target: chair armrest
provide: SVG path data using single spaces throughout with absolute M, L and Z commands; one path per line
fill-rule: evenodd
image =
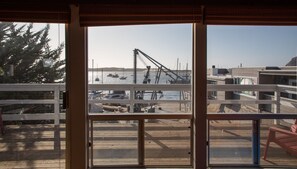
M 276 132 L 288 135 L 292 136 L 297 137 L 297 133 L 294 133 L 288 130 L 281 129 L 276 127 L 270 127 L 269 130 L 273 132 Z

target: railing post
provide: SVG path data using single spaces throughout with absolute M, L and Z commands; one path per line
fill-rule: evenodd
M 253 164 L 255 165 L 259 165 L 260 163 L 260 120 L 253 120 L 252 137 L 252 150 Z
M 89 146 L 91 149 L 90 155 L 91 161 L 91 165 L 90 163 L 91 167 L 91 168 L 94 166 L 93 157 L 94 159 L 93 155 L 94 153 L 93 148 L 94 150 L 94 146 L 93 139 L 94 141 L 93 136 L 94 138 L 93 134 L 94 136 L 93 132 L 94 128 L 93 127 L 93 120 L 90 120 L 91 125 L 90 123 L 91 127 L 90 126 L 91 131 L 91 136 Z
M 55 99 L 54 108 L 54 125 L 59 125 L 60 119 L 60 99 L 59 97 L 60 93 L 59 86 L 56 85 L 54 88 L 54 101 Z
M 132 86 L 130 89 L 130 108 L 129 112 L 132 113 L 134 112 L 134 106 L 135 94 L 135 90 Z
M 281 106 L 280 101 L 280 91 L 278 90 L 278 86 L 277 89 L 274 93 L 274 99 L 276 102 L 274 105 L 274 112 L 275 114 L 279 114 L 280 112 L 280 104 Z M 276 120 L 275 118 L 274 123 L 274 124 L 278 125 L 279 124 L 279 120 Z
M 144 153 L 145 155 L 144 151 L 145 153 L 144 142 L 144 120 L 142 119 L 140 120 L 138 120 L 138 124 L 139 122 L 138 127 L 138 163 L 140 166 L 144 166 Z

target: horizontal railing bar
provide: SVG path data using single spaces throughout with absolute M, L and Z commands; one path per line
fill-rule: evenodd
M 262 85 L 264 84 L 258 85 L 245 85 L 229 84 L 219 85 L 215 84 L 211 84 L 207 85 L 207 90 L 210 91 L 276 91 L 277 89 L 277 85 Z
M 186 168 L 190 169 L 191 167 L 191 165 L 136 165 L 138 164 L 132 165 L 127 164 L 125 165 L 96 165 L 92 166 L 92 169 L 100 169 L 104 168 L 117 169 L 121 168 L 122 169 L 126 169 L 135 168 L 140 169 L 144 168 L 142 169 L 150 168 L 154 169 L 155 168 L 161 169 L 162 168 L 166 169 L 167 168 Z
M 290 93 L 293 92 L 294 94 L 297 93 L 297 86 L 283 85 L 277 85 L 278 91 L 282 92 L 286 92 Z
M 210 120 L 253 120 L 270 119 L 297 119 L 297 114 L 283 113 L 285 114 L 277 114 L 259 113 L 208 113 L 207 115 L 207 119 Z
M 191 103 L 191 100 L 133 100 L 133 103 L 152 104 L 163 103 Z M 89 103 L 111 103 L 126 104 L 130 104 L 131 102 L 131 101 L 126 99 L 124 100 L 110 99 L 112 100 L 89 100 Z
M 275 104 L 278 102 L 275 100 L 208 100 L 207 103 L 212 104 Z
M 178 91 L 191 90 L 191 84 L 169 84 L 171 85 L 165 84 L 89 84 L 89 89 L 94 90 L 92 89 L 105 90 L 118 90 L 120 86 L 121 90 L 128 90 L 132 89 L 137 90 L 153 90 L 174 91 Z M 237 91 L 235 90 L 242 91 L 274 91 L 278 90 L 283 91 L 291 91 L 296 92 L 297 90 L 296 86 L 268 84 L 252 85 L 242 85 L 230 84 L 218 85 L 208 84 L 207 87 L 208 91 Z M 55 83 L 51 84 L 0 84 L 0 91 L 53 91 L 57 86 L 61 91 L 65 91 L 65 84 L 59 83 Z
M 155 119 L 190 119 L 192 118 L 192 114 L 180 113 L 174 113 L 170 114 L 166 113 L 122 113 L 124 114 L 103 113 L 97 114 L 99 113 L 89 113 L 88 115 L 89 119 L 93 121 L 108 120 L 136 120 Z
M 2 114 L 2 116 L 3 120 L 7 121 L 24 120 L 54 120 L 56 115 L 53 113 L 46 113 L 40 114 L 40 113 L 38 114 Z M 64 113 L 59 115 L 60 119 L 65 119 L 65 115 Z
M 1 84 L 0 87 L 0 91 L 9 91 L 13 92 L 18 91 L 54 91 L 56 87 L 57 88 L 61 91 L 64 91 L 65 89 L 65 84 L 58 84 L 52 83 L 54 84 Z
M 52 99 L 33 99 L 35 100 L 29 99 L 21 99 L 19 100 L 0 100 L 0 104 L 3 104 L 1 105 L 6 104 L 52 104 L 56 103 L 56 100 Z
M 191 85 L 189 84 L 169 84 L 171 85 L 165 84 L 89 84 L 89 89 L 92 90 L 131 90 L 154 90 L 159 91 L 157 90 L 168 91 L 178 91 L 191 90 Z

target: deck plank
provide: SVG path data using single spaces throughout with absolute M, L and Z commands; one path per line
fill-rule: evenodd
M 50 168 L 61 169 L 65 168 L 65 125 L 61 124 L 58 128 L 50 124 L 27 125 L 5 125 L 6 134 L 0 137 L 0 168 L 6 169 L 17 168 Z M 145 122 L 145 163 L 151 165 L 182 165 L 189 164 L 190 160 L 189 149 L 190 151 L 190 135 L 189 122 L 176 120 L 155 120 Z M 114 122 L 94 123 L 94 164 L 100 165 L 113 164 L 137 164 L 137 123 L 129 121 L 112 121 Z M 212 121 L 210 124 L 210 148 L 211 152 L 210 157 L 212 163 L 251 163 L 251 123 L 243 121 L 240 123 L 236 121 Z M 267 161 L 261 160 L 261 164 L 266 165 L 286 165 L 297 166 L 297 158 L 288 154 L 276 144 L 271 143 Z M 266 121 L 261 126 L 261 155 L 263 152 L 267 137 L 267 128 L 271 126 L 271 122 Z

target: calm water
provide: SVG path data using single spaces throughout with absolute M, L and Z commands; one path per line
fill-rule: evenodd
M 103 71 L 105 72 L 97 71 L 99 72 L 94 71 L 93 74 L 93 79 L 92 77 L 92 73 L 90 70 L 88 75 L 89 79 L 89 81 L 88 79 L 89 84 L 133 84 L 134 74 L 133 76 L 133 71 Z M 146 71 L 138 71 L 137 74 L 137 84 L 143 84 L 144 76 L 146 73 Z M 166 84 L 170 82 L 167 80 L 171 80 L 171 78 L 163 73 L 161 73 L 159 84 Z M 119 77 L 124 76 L 128 78 L 124 80 L 120 80 L 119 78 L 114 78 L 106 76 L 109 74 L 115 74 L 115 73 L 119 75 Z M 155 84 L 156 71 L 151 71 L 150 74 L 151 84 Z M 96 78 L 99 78 L 99 81 L 96 81 Z
M 88 79 L 89 84 L 133 84 L 134 77 L 133 72 L 134 71 L 103 71 L 93 72 L 93 76 L 91 71 L 89 71 L 88 78 L 89 76 L 89 81 Z M 164 91 L 162 97 L 159 99 L 171 100 L 175 100 L 179 99 L 180 95 L 180 92 L 176 91 Z M 146 71 L 137 71 L 137 84 L 143 84 L 144 77 L 146 73 Z M 169 80 L 171 80 L 171 78 L 163 73 L 161 73 L 160 79 L 158 84 L 169 84 Z M 155 84 L 156 71 L 151 71 L 150 74 L 151 84 Z M 119 78 L 108 77 L 107 75 L 110 74 L 118 74 L 120 78 L 122 76 L 128 77 L 124 80 L 120 80 Z M 146 95 L 147 99 L 148 97 L 151 98 L 149 94 Z M 96 81 L 96 78 L 99 78 L 99 81 Z M 162 95 L 158 95 L 158 99 L 160 96 Z

